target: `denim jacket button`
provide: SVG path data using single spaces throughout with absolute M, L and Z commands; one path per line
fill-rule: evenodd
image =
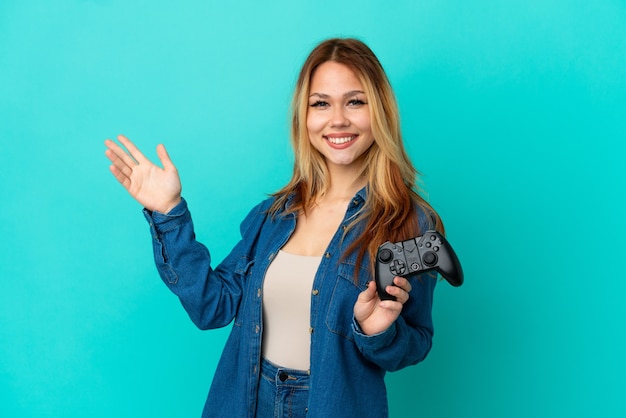
M 309 331 L 311 335 L 314 331 L 314 328 L 312 327 L 311 328 L 310 326 Z
M 312 293 L 315 297 L 316 296 L 319 294 L 319 290 L 315 289 L 313 289 Z

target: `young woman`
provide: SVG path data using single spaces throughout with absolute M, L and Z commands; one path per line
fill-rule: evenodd
M 113 141 L 105 141 L 113 175 L 144 208 L 145 216 L 150 224 L 156 264 L 163 281 L 178 296 L 194 323 L 203 330 L 234 324 L 215 374 L 203 417 L 386 417 L 388 412 L 384 374 L 423 361 L 431 347 L 433 328 L 431 313 L 436 274 L 431 272 L 409 280 L 397 276 L 386 291 L 397 299 L 380 301 L 373 278 L 373 261 L 376 250 L 385 241 L 395 242 L 418 236 L 427 229 L 444 229 L 435 211 L 420 196 L 416 184 L 416 172 L 405 151 L 401 135 L 396 100 L 383 68 L 368 46 L 355 39 L 329 39 L 318 45 L 310 54 L 300 72 L 293 99 L 291 137 L 296 159 L 291 180 L 284 188 L 252 209 L 241 225 L 241 240 L 221 263 L 213 268 L 209 251 L 195 239 L 192 221 L 175 167 L 162 144 L 156 149 L 163 168 L 153 165 L 125 136 L 118 137 L 127 152 Z

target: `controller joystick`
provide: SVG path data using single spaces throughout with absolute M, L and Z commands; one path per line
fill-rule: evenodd
M 393 284 L 393 280 L 396 276 L 409 277 L 432 270 L 436 270 L 452 285 L 457 287 L 463 284 L 464 278 L 462 268 L 455 252 L 446 239 L 439 232 L 428 230 L 424 235 L 396 243 L 386 242 L 380 246 L 377 252 L 375 270 L 375 278 L 378 294 L 381 300 L 395 300 L 395 297 L 386 292 L 386 287 Z

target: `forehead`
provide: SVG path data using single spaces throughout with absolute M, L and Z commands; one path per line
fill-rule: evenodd
M 363 86 L 357 74 L 347 65 L 332 61 L 328 61 L 318 66 L 312 75 L 310 87 L 311 93 L 322 92 L 329 94 L 333 92 L 340 93 L 351 90 L 363 90 Z

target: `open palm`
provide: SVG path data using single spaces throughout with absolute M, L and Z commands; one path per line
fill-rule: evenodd
M 121 135 L 117 139 L 126 148 L 127 152 L 115 142 L 111 140 L 105 140 L 106 149 L 105 154 L 111 162 L 110 169 L 115 177 L 129 193 L 135 199 L 148 210 L 166 213 L 172 209 L 180 202 L 182 188 L 178 172 L 162 144 L 157 147 L 157 154 L 163 167 L 159 167 L 146 158 L 140 150 L 127 138 Z

